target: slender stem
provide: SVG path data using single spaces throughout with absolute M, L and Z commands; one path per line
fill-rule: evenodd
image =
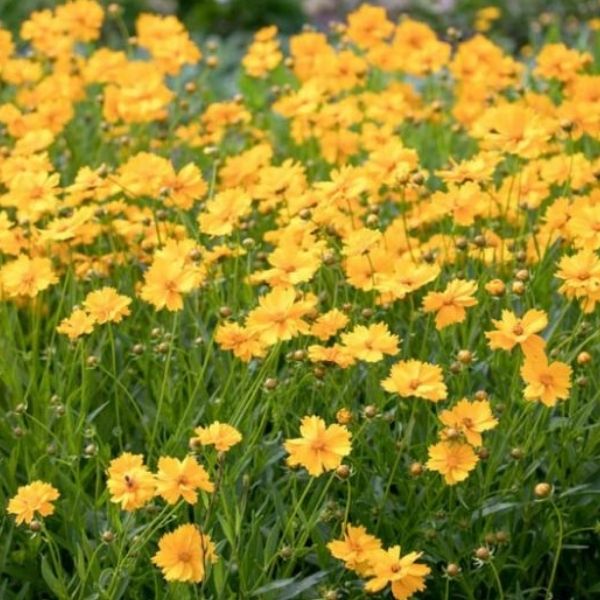
M 545 600 L 551 600 L 553 596 L 552 594 L 552 590 L 556 574 L 559 560 L 562 548 L 564 532 L 564 526 L 562 516 L 559 509 L 553 501 L 551 503 L 557 518 L 559 530 L 557 547 L 553 562 L 550 578 L 546 589 Z

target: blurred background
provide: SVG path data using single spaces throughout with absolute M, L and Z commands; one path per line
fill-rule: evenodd
M 347 13 L 362 3 L 357 0 L 121 0 L 116 3 L 124 7 L 127 25 L 131 28 L 136 14 L 143 10 L 168 14 L 175 14 L 185 22 L 190 31 L 203 35 L 211 34 L 222 36 L 253 31 L 266 24 L 277 24 L 282 32 L 289 34 L 298 31 L 306 21 L 318 27 L 326 27 L 331 20 L 342 20 Z M 393 18 L 403 13 L 425 20 L 441 33 L 451 26 L 456 27 L 468 34 L 476 22 L 478 10 L 494 5 L 500 9 L 501 16 L 494 25 L 494 34 L 510 42 L 516 47 L 526 44 L 536 30 L 553 24 L 572 36 L 576 35 L 581 22 L 600 17 L 600 0 L 379 0 L 370 3 L 386 7 Z M 0 0 L 0 21 L 13 30 L 32 10 L 55 6 L 61 3 L 54 0 Z

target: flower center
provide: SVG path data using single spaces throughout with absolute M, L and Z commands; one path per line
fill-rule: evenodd
M 521 323 L 517 323 L 513 328 L 512 333 L 517 336 L 523 335 L 524 331 L 524 329 Z

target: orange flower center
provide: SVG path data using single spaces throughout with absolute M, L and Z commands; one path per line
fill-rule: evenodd
M 539 381 L 546 387 L 551 386 L 553 383 L 553 378 L 551 374 L 547 373 L 544 373 L 539 376 Z
M 410 389 L 415 390 L 419 387 L 420 383 L 418 379 L 414 379 L 410 381 L 409 384 Z
M 517 323 L 513 328 L 513 330 L 512 331 L 514 335 L 519 336 L 523 334 L 524 332 L 523 325 L 522 327 L 521 323 Z
M 188 484 L 188 480 L 186 476 L 184 475 L 182 475 L 178 477 L 177 482 L 178 485 L 186 485 Z
M 325 447 L 325 445 L 324 441 L 320 440 L 316 440 L 311 443 L 311 448 L 313 451 L 318 452 L 324 451 Z
M 181 562 L 190 562 L 191 558 L 192 558 L 190 552 L 186 551 L 182 551 L 178 553 L 178 557 Z

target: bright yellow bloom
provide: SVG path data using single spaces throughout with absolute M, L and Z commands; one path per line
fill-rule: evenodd
M 111 496 L 111 501 L 120 504 L 123 510 L 130 511 L 140 508 L 155 496 L 156 482 L 154 476 L 143 463 L 143 456 L 126 452 L 111 461 L 107 470 L 108 479 L 107 486 Z
M 102 324 L 109 322 L 117 323 L 130 314 L 130 311 L 128 307 L 132 300 L 126 296 L 118 294 L 114 288 L 110 287 L 105 287 L 101 289 L 90 293 L 86 297 L 83 304 L 88 313 L 97 323 Z
M 333 309 L 319 316 L 312 325 L 310 330 L 310 334 L 323 341 L 325 341 L 337 333 L 341 329 L 347 325 L 349 319 L 343 312 L 337 309 Z
M 187 456 L 182 460 L 170 457 L 161 457 L 158 462 L 158 471 L 156 477 L 156 493 L 161 496 L 170 504 L 175 504 L 181 498 L 191 504 L 195 504 L 197 500 L 197 488 L 210 493 L 214 491 L 214 485 L 210 480 L 208 473 L 192 456 Z
M 164 578 L 168 581 L 174 581 L 198 583 L 204 579 L 206 565 L 217 562 L 216 550 L 209 534 L 202 534 L 194 524 L 183 524 L 172 532 L 163 535 L 159 541 L 159 548 L 157 552 L 152 558 L 152 562 L 162 570 Z
M 370 593 L 375 593 L 390 585 L 393 597 L 397 600 L 406 600 L 417 592 L 426 589 L 424 579 L 431 571 L 429 567 L 416 562 L 423 554 L 415 551 L 401 557 L 401 546 L 394 546 L 386 550 L 379 550 L 371 553 L 369 559 L 373 568 L 373 578 L 366 583 L 365 590 Z
M 219 452 L 226 452 L 232 447 L 237 444 L 242 440 L 242 436 L 237 429 L 230 425 L 216 421 L 206 427 L 197 427 L 194 431 L 197 436 L 190 439 L 191 444 L 199 444 L 205 446 L 210 445 L 214 445 Z
M 306 416 L 302 419 L 300 429 L 301 437 L 284 441 L 284 446 L 289 455 L 286 462 L 291 466 L 301 466 L 307 469 L 308 473 L 313 476 L 317 476 L 326 471 L 336 469 L 341 463 L 343 458 L 351 453 L 351 434 L 345 426 L 334 424 L 327 427 L 324 420 L 316 416 Z
M 335 540 L 328 543 L 327 547 L 333 556 L 338 559 L 344 561 L 346 568 L 354 571 L 364 577 L 372 574 L 372 568 L 369 557 L 373 551 L 381 550 L 382 546 L 381 541 L 376 537 L 368 533 L 364 526 L 355 526 L 348 524 L 342 540 Z
M 473 296 L 477 290 L 477 286 L 476 282 L 456 279 L 449 282 L 446 288 L 443 292 L 429 292 L 425 297 L 423 301 L 423 309 L 425 313 L 436 312 L 435 322 L 438 331 L 449 325 L 462 322 L 466 317 L 466 308 L 477 305 L 477 301 Z
M 50 484 L 42 481 L 36 480 L 29 484 L 18 488 L 17 494 L 10 499 L 7 509 L 8 513 L 15 515 L 15 520 L 18 525 L 25 523 L 30 524 L 34 519 L 36 513 L 44 517 L 53 515 L 55 508 L 52 502 L 58 499 L 60 495 L 57 489 Z
M 465 440 L 470 444 L 474 446 L 481 446 L 482 442 L 481 432 L 490 430 L 496 427 L 498 423 L 497 419 L 493 416 L 489 402 L 485 400 L 470 402 L 466 399 L 461 399 L 452 409 L 442 411 L 439 417 L 441 422 L 449 428 L 454 429 L 464 436 Z
M 25 255 L 21 255 L 15 260 L 4 265 L 0 271 L 0 280 L 1 286 L 5 294 L 10 297 L 14 297 L 27 296 L 31 298 L 35 297 L 38 293 L 57 283 L 58 279 L 53 270 L 50 259 L 39 257 L 30 258 Z
M 428 469 L 438 472 L 443 475 L 445 480 L 448 485 L 453 485 L 466 479 L 471 471 L 474 469 L 479 459 L 477 455 L 470 444 L 452 441 L 443 441 L 429 447 L 429 459 L 426 465 Z
M 517 317 L 514 313 L 508 310 L 503 310 L 501 320 L 491 320 L 497 330 L 484 333 L 492 350 L 498 349 L 511 350 L 516 345 L 520 345 L 523 350 L 526 354 L 530 352 L 538 351 L 544 348 L 545 342 L 542 337 L 536 334 L 547 326 L 548 322 L 546 313 L 542 310 L 530 309 L 521 318 Z
M 165 308 L 170 311 L 177 311 L 183 309 L 183 295 L 193 290 L 198 285 L 198 275 L 193 266 L 186 264 L 184 260 L 172 260 L 165 258 L 157 258 L 146 273 L 140 295 L 143 300 L 150 303 L 158 310 Z
M 526 356 L 520 373 L 527 385 L 524 392 L 524 397 L 528 400 L 538 400 L 547 406 L 555 406 L 558 399 L 568 399 L 571 383 L 571 377 L 572 369 L 568 364 L 558 361 L 550 363 L 543 352 L 538 352 Z
M 360 325 L 355 327 L 351 332 L 345 333 L 341 336 L 342 342 L 349 354 L 360 360 L 367 362 L 376 362 L 382 360 L 385 354 L 393 355 L 398 353 L 398 346 L 400 339 L 397 335 L 391 334 L 385 323 L 376 323 L 367 327 Z
M 442 370 L 439 366 L 411 359 L 406 361 L 401 361 L 393 365 L 389 376 L 381 382 L 382 386 L 386 391 L 397 394 L 403 397 L 409 397 L 413 396 L 427 399 L 433 402 L 437 402 L 447 397 L 447 388 L 443 381 Z
M 77 339 L 79 337 L 91 333 L 93 329 L 95 321 L 87 312 L 81 309 L 75 309 L 68 318 L 63 319 L 56 329 L 57 332 L 66 335 L 71 340 Z

